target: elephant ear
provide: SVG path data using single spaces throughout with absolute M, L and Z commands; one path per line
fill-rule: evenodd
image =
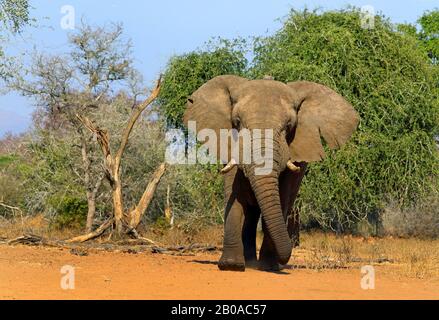
M 229 75 L 224 75 L 213 78 L 207 82 L 191 95 L 187 103 L 187 108 L 184 114 L 184 123 L 187 127 L 189 121 L 196 121 L 197 132 L 203 129 L 211 129 L 216 132 L 218 139 L 218 146 L 217 150 L 220 150 L 219 145 L 220 129 L 232 129 L 232 114 L 233 104 L 231 94 L 242 84 L 248 80 L 237 76 Z M 228 161 L 226 158 L 222 160 Z
M 322 160 L 325 156 L 321 138 L 323 138 L 331 149 L 335 149 L 340 147 L 345 144 L 357 127 L 359 122 L 359 116 L 350 103 L 330 88 L 316 83 L 303 81 L 287 83 L 294 92 L 296 99 L 295 106 L 297 109 L 297 121 L 294 138 L 290 146 L 291 159 L 295 162 L 310 162 Z

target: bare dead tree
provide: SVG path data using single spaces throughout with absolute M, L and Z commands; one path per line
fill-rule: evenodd
M 136 228 L 137 228 L 152 199 L 158 184 L 166 169 L 165 163 L 163 163 L 157 168 L 138 203 L 130 212 L 124 212 L 121 173 L 121 162 L 132 131 L 135 124 L 145 109 L 158 97 L 161 86 L 161 76 L 150 95 L 145 101 L 135 106 L 132 111 L 126 126 L 123 131 L 120 144 L 115 154 L 110 147 L 110 137 L 108 131 L 100 128 L 91 121 L 88 117 L 78 114 L 76 116 L 81 123 L 96 137 L 101 149 L 104 161 L 104 165 L 105 175 L 112 189 L 113 213 L 113 218 L 106 222 L 95 231 L 83 236 L 72 239 L 69 241 L 85 241 L 100 235 L 115 222 L 116 230 L 119 235 L 126 233 L 137 236 Z

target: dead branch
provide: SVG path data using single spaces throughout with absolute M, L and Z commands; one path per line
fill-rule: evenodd
M 136 229 L 140 222 L 142 217 L 147 209 L 153 197 L 157 187 L 166 169 L 166 164 L 162 163 L 156 170 L 153 175 L 151 180 L 147 186 L 139 202 L 134 210 L 130 212 L 129 216 L 130 218 L 130 225 L 131 230 Z
M 109 135 L 107 130 L 103 129 L 100 128 L 93 123 L 88 117 L 78 114 L 76 114 L 76 116 L 81 123 L 95 136 L 96 136 L 98 142 L 101 147 L 106 163 L 107 167 L 111 167 L 112 163 L 113 163 L 112 158 L 109 140 Z
M 20 244 L 32 246 L 33 245 L 39 245 L 43 244 L 43 240 L 42 237 L 30 234 L 26 235 L 23 235 L 19 237 L 12 239 L 8 241 L 7 242 L 8 245 L 15 245 Z
M 222 249 L 223 248 L 211 245 L 190 244 L 192 245 L 186 246 L 180 246 L 162 247 L 156 246 L 152 247 L 152 253 L 164 254 L 169 255 L 179 256 L 190 255 L 195 255 L 196 253 L 205 252 L 212 252 L 217 251 Z
M 37 246 L 57 247 L 64 248 L 69 248 L 61 241 L 53 241 L 34 234 L 25 234 L 23 235 L 18 237 L 5 242 L 7 243 L 5 244 L 12 246 L 16 245 Z
M 132 229 L 129 233 L 130 234 L 136 239 L 131 239 L 135 241 L 140 241 L 144 243 L 146 242 L 146 243 L 154 245 L 160 245 L 160 244 L 150 239 L 143 237 L 139 235 L 136 229 Z
M 98 228 L 92 232 L 89 233 L 85 235 L 80 236 L 67 240 L 66 239 L 66 243 L 82 243 L 93 239 L 98 237 L 104 233 L 104 231 L 108 229 L 114 222 L 114 218 L 111 218 L 104 223 Z
M 126 147 L 132 130 L 136 122 L 140 116 L 143 111 L 157 98 L 160 92 L 161 86 L 161 80 L 162 76 L 161 74 L 158 80 L 155 87 L 148 98 L 142 103 L 138 105 L 134 108 L 126 127 L 125 128 L 122 137 L 121 143 L 115 157 L 116 167 L 120 167 L 120 162 Z
M 14 217 L 15 219 L 15 212 L 18 212 L 20 215 L 21 223 L 23 228 L 24 218 L 23 217 L 23 213 L 21 209 L 20 208 L 8 205 L 2 202 L 0 202 L 0 206 L 1 206 L 10 210 L 11 210 Z
M 8 205 L 2 202 L 0 202 L 0 206 L 4 207 L 5 208 L 9 209 L 13 212 L 17 211 L 18 212 L 19 212 L 21 216 L 22 214 L 22 210 L 20 208 Z
M 193 244 L 186 246 L 165 246 L 161 244 L 151 244 L 152 241 L 148 239 L 140 237 L 139 239 L 127 239 L 114 243 L 84 244 L 70 243 L 67 241 L 57 241 L 49 240 L 37 235 L 26 234 L 19 237 L 3 242 L 11 246 L 17 245 L 38 246 L 60 248 L 70 250 L 70 253 L 76 255 L 83 256 L 87 255 L 90 250 L 100 251 L 123 252 L 135 253 L 147 251 L 154 253 L 176 256 L 182 256 L 195 255 L 196 253 L 207 252 L 213 252 L 222 250 L 222 248 L 212 245 Z

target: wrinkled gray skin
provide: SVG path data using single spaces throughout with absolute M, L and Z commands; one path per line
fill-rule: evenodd
M 219 129 L 273 129 L 273 171 L 266 175 L 254 175 L 255 164 L 239 164 L 224 174 L 225 184 L 225 225 L 223 254 L 218 265 L 221 270 L 244 271 L 246 266 L 257 267 L 264 270 L 277 270 L 289 261 L 293 245 L 291 237 L 298 239 L 298 214 L 292 214 L 292 208 L 308 163 L 321 160 L 325 155 L 322 144 L 322 136 L 330 148 L 340 147 L 347 141 L 358 125 L 359 117 L 351 105 L 342 97 L 332 90 L 322 85 L 304 81 L 285 84 L 274 80 L 249 80 L 235 76 L 219 76 L 209 81 L 197 90 L 189 99 L 184 121 L 197 121 L 197 131 L 205 128 L 214 129 L 219 136 Z M 262 213 L 264 237 L 258 260 L 256 246 L 256 231 L 259 218 Z M 293 171 L 288 168 L 287 163 L 293 163 L 301 171 Z M 262 143 L 262 155 L 267 151 Z M 226 163 L 231 158 L 222 160 Z

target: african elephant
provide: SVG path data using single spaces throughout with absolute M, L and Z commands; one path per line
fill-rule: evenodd
M 223 253 L 218 265 L 221 270 L 244 271 L 246 266 L 258 267 L 263 270 L 275 270 L 289 261 L 292 252 L 291 227 L 288 231 L 287 219 L 295 219 L 297 225 L 297 217 L 289 217 L 308 163 L 321 160 L 325 155 L 321 135 L 332 150 L 346 143 L 358 125 L 359 117 L 355 110 L 344 98 L 328 87 L 312 82 L 302 81 L 287 83 L 271 80 L 251 80 L 231 75 L 217 76 L 203 85 L 188 98 L 184 119 L 186 126 L 189 121 L 197 121 L 197 132 L 207 127 L 219 133 L 220 129 L 235 129 L 239 132 L 244 129 L 272 129 L 272 141 L 273 167 L 270 173 L 262 175 L 255 175 L 256 163 L 237 163 L 230 157 L 221 160 L 226 164 L 223 170 L 225 190 L 225 220 Z M 256 235 L 260 214 L 262 214 L 263 241 L 257 261 Z M 264 152 L 268 151 L 264 144 L 259 151 Z

